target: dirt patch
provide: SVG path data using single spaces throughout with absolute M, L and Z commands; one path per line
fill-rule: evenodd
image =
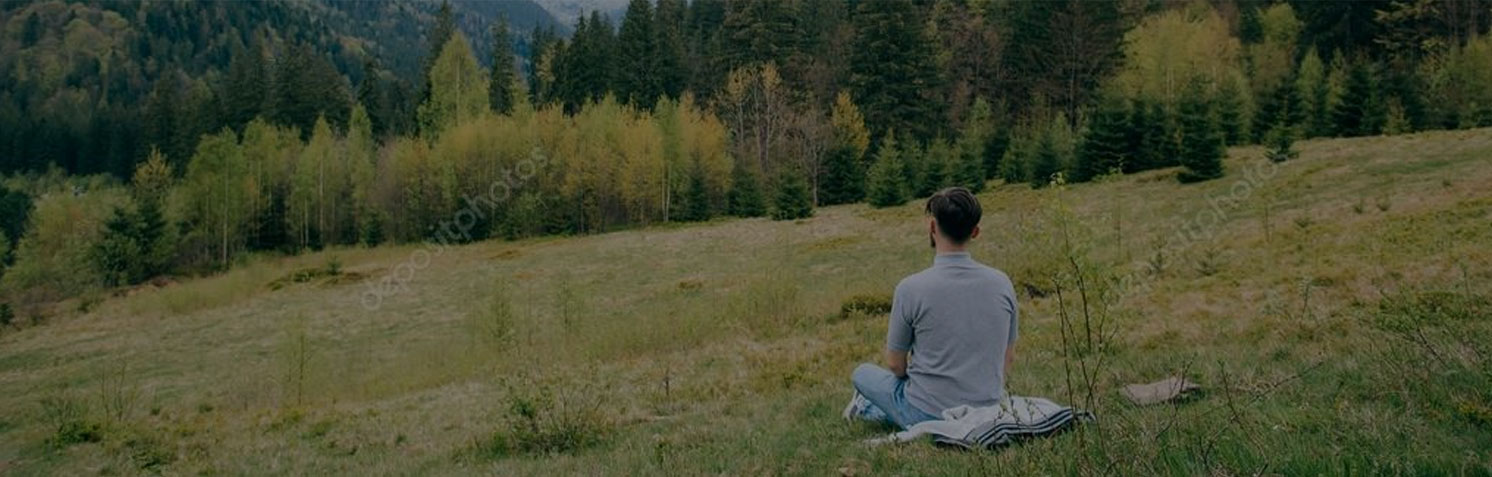
M 828 251 L 846 248 L 860 242 L 864 239 L 857 236 L 840 236 L 821 240 L 812 243 L 807 246 L 808 251 Z
M 502 261 L 515 259 L 523 254 L 516 249 L 506 249 L 489 256 L 489 259 Z
M 362 281 L 373 275 L 376 270 L 363 272 L 342 270 L 340 266 L 331 265 L 320 267 L 312 267 L 297 269 L 267 284 L 267 288 L 273 292 L 289 286 L 299 284 L 315 284 L 325 287 L 354 283 Z

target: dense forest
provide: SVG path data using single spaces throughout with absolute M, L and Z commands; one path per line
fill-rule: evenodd
M 582 234 L 661 222 L 705 220 L 722 215 L 804 219 L 815 206 L 859 202 L 888 207 L 952 184 L 980 189 L 994 179 L 1034 186 L 1177 166 L 1182 183 L 1222 177 L 1225 145 L 1264 143 L 1283 161 L 1294 139 L 1492 126 L 1492 5 L 1476 0 L 1289 1 L 1243 0 L 1187 1 L 633 0 L 617 20 L 595 11 L 568 27 L 543 21 L 542 10 L 491 7 L 510 2 L 5 2 L 0 37 L 0 169 L 9 174 L 0 201 L 5 269 L 0 291 L 12 303 L 44 302 L 168 274 L 219 270 L 252 253 L 291 253 L 330 246 L 431 240 L 444 243 L 550 234 Z

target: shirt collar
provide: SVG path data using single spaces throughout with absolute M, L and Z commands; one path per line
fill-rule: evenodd
M 961 252 L 957 252 L 939 253 L 935 256 L 934 265 L 946 265 L 962 263 L 967 263 L 972 261 L 970 253 L 966 251 Z

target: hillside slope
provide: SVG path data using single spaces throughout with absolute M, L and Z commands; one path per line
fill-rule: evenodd
M 344 250 L 253 263 L 216 277 L 129 292 L 88 306 L 89 311 L 0 337 L 0 470 L 7 474 L 168 473 L 776 474 L 1067 473 L 1205 474 L 1492 473 L 1492 382 L 1487 313 L 1492 310 L 1492 129 L 1300 143 L 1301 158 L 1273 167 L 1257 148 L 1233 149 L 1224 179 L 1182 187 L 1165 170 L 1054 190 L 1003 184 L 980 196 L 987 212 L 974 256 L 1011 274 L 1023 291 L 1020 354 L 1009 387 L 1014 394 L 1047 396 L 1096 410 L 1101 421 L 1072 433 L 991 454 L 946 452 L 923 444 L 877 449 L 857 444 L 884 431 L 839 421 L 853 366 L 878 359 L 885 318 L 838 312 L 852 295 L 886 296 L 900 278 L 930 264 L 919 204 L 877 211 L 860 205 L 827 208 L 803 222 L 740 220 L 584 237 L 484 243 L 443 249 L 416 247 Z M 1199 400 L 1174 407 L 1134 408 L 1117 396 L 1120 385 L 1183 373 L 1210 390 Z M 1087 285 L 1076 289 L 1075 265 Z

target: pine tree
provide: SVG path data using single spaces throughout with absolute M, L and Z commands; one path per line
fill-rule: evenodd
M 812 193 L 806 180 L 805 174 L 790 167 L 784 167 L 778 175 L 772 215 L 773 220 L 793 220 L 811 217 L 814 213 Z
M 1281 122 L 1277 122 L 1266 135 L 1265 141 L 1269 148 L 1266 152 L 1266 158 L 1275 163 L 1285 162 L 1298 156 L 1298 152 L 1292 149 L 1296 134 L 1296 128 L 1288 126 Z
M 247 123 L 264 112 L 265 101 L 269 96 L 269 78 L 263 54 L 256 46 L 236 51 L 230 62 L 226 82 L 222 93 L 225 119 L 228 125 L 240 134 Z
M 1009 132 L 1003 128 L 998 129 L 995 123 L 993 110 L 989 103 L 981 97 L 975 99 L 967 116 L 961 138 L 965 153 L 975 154 L 982 175 L 981 181 L 994 178 L 998 172 L 1000 160 L 1009 144 Z M 973 183 L 972 177 L 965 177 L 964 182 Z M 973 168 L 972 164 L 966 167 Z
M 732 185 L 728 194 L 729 210 L 730 214 L 737 217 L 759 217 L 765 215 L 766 211 L 765 203 L 761 191 L 760 181 L 755 172 L 749 170 L 749 166 L 741 161 L 735 161 L 732 171 Z
M 653 73 L 657 78 L 661 94 L 672 99 L 678 99 L 685 91 L 687 77 L 684 68 L 684 30 L 687 8 L 684 0 L 659 0 L 654 11 L 654 32 L 657 38 L 654 54 L 656 58 Z
M 1032 188 L 1042 188 L 1056 180 L 1063 169 L 1060 154 L 1057 147 L 1054 133 L 1048 127 L 1036 139 L 1035 146 L 1028 168 L 1028 180 Z
M 915 175 L 909 175 L 916 185 L 915 197 L 927 197 L 947 186 L 951 185 L 952 181 L 951 176 L 954 152 L 951 146 L 946 140 L 940 138 L 933 140 L 917 159 L 908 162 L 917 166 Z
M 1026 169 L 1028 160 L 1027 156 L 1035 150 L 1035 138 L 1027 131 L 1018 136 L 1013 134 L 1010 143 L 999 163 L 999 169 L 996 174 L 1002 181 L 1008 184 L 1022 183 L 1028 181 L 1028 173 Z
M 744 2 L 726 2 L 726 10 L 719 30 L 722 36 L 721 63 L 722 71 L 726 72 L 755 64 L 773 63 L 779 65 L 786 64 L 795 51 L 802 33 L 797 26 L 788 2 L 783 0 L 764 0 Z
M 359 84 L 356 94 L 356 102 L 364 108 L 370 119 L 372 137 L 379 138 L 389 134 L 393 120 L 393 108 L 379 68 L 374 60 L 370 58 L 364 61 L 362 72 L 362 80 Z
M 824 164 L 824 176 L 821 183 L 819 196 L 822 205 L 833 205 L 857 202 L 863 199 L 865 191 L 865 172 L 853 146 L 839 144 L 827 151 Z
M 684 221 L 706 221 L 712 217 L 713 213 L 710 201 L 708 186 L 704 168 L 696 161 L 689 173 L 687 187 L 685 193 L 685 202 L 680 219 Z
M 425 36 L 428 42 L 424 59 L 421 66 L 420 83 L 421 88 L 420 92 L 419 103 L 423 103 L 429 100 L 432 92 L 430 74 L 436 61 L 445 49 L 446 44 L 453 35 L 457 33 L 454 15 L 448 0 L 443 0 L 436 14 L 436 22 Z
M 939 89 L 941 80 L 934 59 L 933 46 L 927 34 L 927 26 L 913 0 L 879 0 L 859 3 L 854 18 L 857 34 L 851 60 L 851 88 L 871 130 L 877 134 L 892 128 L 912 138 L 926 138 L 940 130 L 943 102 L 929 96 Z
M 325 56 L 318 54 L 308 44 L 300 44 L 292 48 L 277 64 L 274 83 L 272 120 L 278 124 L 293 127 L 300 131 L 302 140 L 309 137 L 312 127 L 319 118 L 324 118 L 335 126 L 345 125 L 350 111 L 349 93 L 345 89 L 345 82 L 341 75 Z
M 1159 102 L 1149 102 L 1148 105 L 1137 104 L 1131 123 L 1137 134 L 1138 144 L 1132 166 L 1126 166 L 1125 172 L 1130 173 L 1175 166 L 1179 164 L 1180 150 L 1176 120 Z
M 1248 112 L 1245 103 L 1247 92 L 1238 84 L 1241 79 L 1229 78 L 1223 81 L 1216 93 L 1218 127 L 1227 145 L 1236 145 L 1243 144 L 1252 139 L 1250 118 L 1246 117 Z
M 823 167 L 823 176 L 820 181 L 819 200 L 821 204 L 829 205 L 856 202 L 863 199 L 864 194 L 866 165 L 863 158 L 869 145 L 869 133 L 865 126 L 863 116 L 846 91 L 842 91 L 837 95 L 831 114 L 831 123 L 833 131 L 833 141 L 826 152 Z
M 1223 169 L 1222 160 L 1225 155 L 1224 139 L 1217 127 L 1215 115 L 1204 85 L 1199 81 L 1191 81 L 1179 105 L 1180 113 L 1181 152 L 1180 159 L 1184 168 L 1178 176 L 1181 183 L 1199 182 L 1223 177 Z
M 94 268 L 103 279 L 106 286 L 117 286 L 135 283 L 136 274 L 133 269 L 141 253 L 137 238 L 132 215 L 120 206 L 113 209 L 112 216 L 105 222 L 103 236 L 89 251 Z
M 875 207 L 888 207 L 901 205 L 907 202 L 905 186 L 906 181 L 905 166 L 900 157 L 901 153 L 897 144 L 894 132 L 888 132 L 882 140 L 877 151 L 876 160 L 869 170 L 867 178 L 867 193 L 870 204 Z
M 183 120 L 181 111 L 180 85 L 174 72 L 163 75 L 155 81 L 152 92 L 147 100 L 144 131 L 147 144 L 164 154 L 167 162 L 175 172 L 183 170 L 192 153 L 187 143 L 180 133 L 183 128 L 178 125 Z
M 985 160 L 984 155 L 985 145 L 982 136 L 965 134 L 953 147 L 955 156 L 951 174 L 950 183 L 954 185 L 964 187 L 975 193 L 982 192 L 986 186 Z
M 1329 134 L 1329 110 L 1327 106 L 1328 89 L 1327 76 L 1324 64 L 1314 48 L 1312 47 L 1301 61 L 1295 83 L 1297 94 L 1301 101 L 1301 111 L 1303 119 L 1303 128 L 1306 137 L 1324 136 Z
M 1255 118 L 1255 130 L 1259 132 L 1261 140 L 1266 140 L 1276 126 L 1282 125 L 1288 128 L 1298 128 L 1305 124 L 1307 120 L 1297 85 L 1293 82 L 1282 82 L 1266 95 Z
M 489 76 L 488 92 L 490 107 L 493 112 L 500 115 L 510 114 L 516 101 L 515 94 L 520 93 L 514 89 L 514 85 L 517 80 L 516 73 L 515 59 L 506 19 L 501 19 L 492 26 L 492 66 Z
M 1113 93 L 1105 95 L 1097 110 L 1093 113 L 1077 151 L 1070 179 L 1075 182 L 1086 182 L 1114 171 L 1119 171 L 1124 169 L 1131 156 L 1131 114 L 1123 98 Z
M 1346 137 L 1376 135 L 1381 129 L 1384 111 L 1379 103 L 1380 99 L 1376 89 L 1375 73 L 1371 65 L 1365 61 L 1358 61 L 1349 66 L 1341 99 L 1335 105 L 1332 112 L 1336 135 Z
M 1005 70 L 1019 73 L 1009 75 L 1004 86 L 1006 96 L 1019 109 L 1028 111 L 1038 104 L 1047 104 L 1076 121 L 1080 110 L 1088 105 L 1099 84 L 1124 58 L 1122 50 L 1125 20 L 1120 13 L 1120 2 L 1078 0 L 1006 1 L 1008 12 L 1002 20 L 1010 32 L 999 56 Z
M 615 89 L 618 99 L 627 104 L 643 109 L 651 109 L 662 92 L 662 85 L 656 73 L 661 52 L 657 51 L 659 38 L 655 30 L 651 0 L 631 0 L 626 10 L 617 39 L 616 49 L 618 65 Z

